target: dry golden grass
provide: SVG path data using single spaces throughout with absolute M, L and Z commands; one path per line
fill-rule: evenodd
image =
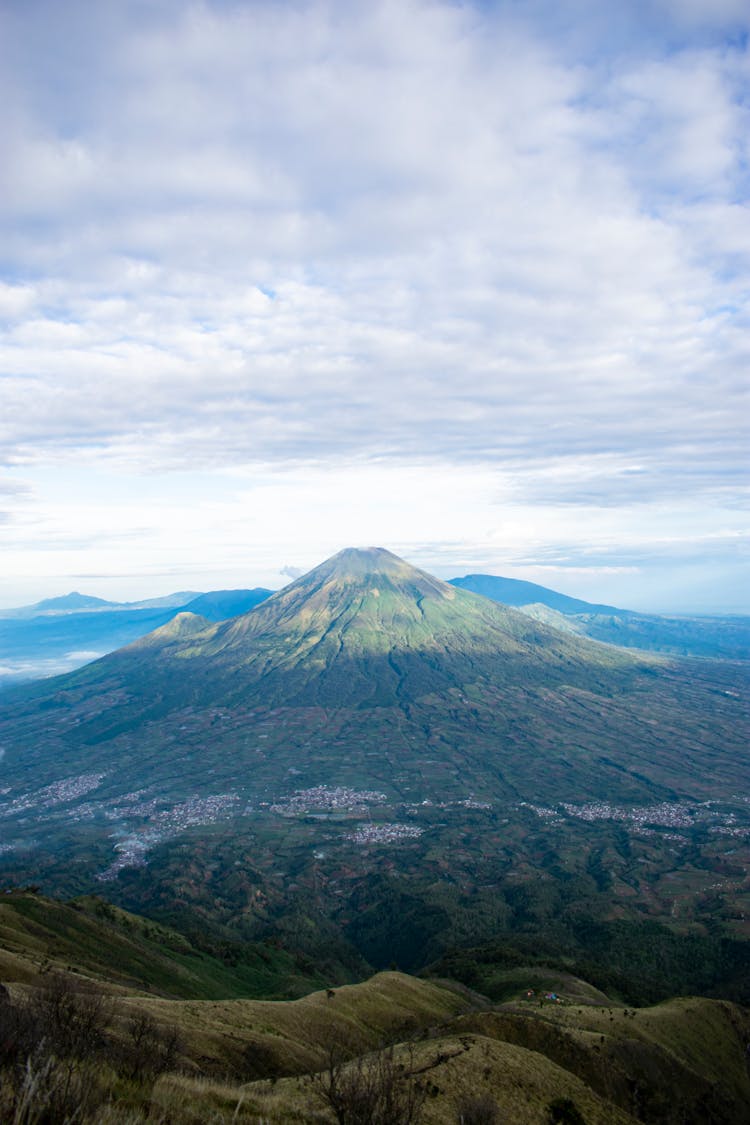
M 554 981 L 569 1001 L 561 1005 L 520 1000 L 492 1008 L 450 982 L 426 981 L 395 972 L 382 972 L 365 982 L 312 993 L 295 1001 L 163 999 L 127 987 L 120 978 L 97 980 L 98 950 L 87 947 L 88 958 L 67 979 L 116 997 L 115 1018 L 107 1031 L 114 1053 L 127 1044 L 133 1015 L 148 1013 L 163 1029 L 176 1028 L 181 1039 L 180 1074 L 163 1075 L 153 1086 L 140 1074 L 127 1078 L 107 1064 L 85 1059 L 83 1072 L 106 1093 L 93 1118 L 82 1110 L 79 1125 L 284 1125 L 297 1122 L 324 1125 L 334 1120 L 317 1095 L 308 1075 L 325 1067 L 332 1048 L 345 1058 L 367 1057 L 385 1044 L 398 1043 L 397 1058 L 427 1090 L 422 1125 L 456 1125 L 461 1098 L 486 1095 L 496 1102 L 500 1121 L 517 1125 L 548 1125 L 552 1100 L 570 1098 L 588 1125 L 631 1125 L 637 1118 L 658 1121 L 699 1120 L 704 1105 L 711 1121 L 725 1125 L 750 1125 L 750 1087 L 744 1051 L 750 1036 L 750 1012 L 723 1001 L 679 999 L 639 1010 L 611 1005 L 585 982 L 558 974 Z M 50 969 L 66 970 L 75 935 L 99 934 L 95 923 L 73 917 L 66 947 L 34 916 L 27 917 L 0 902 L 0 978 L 7 983 L 14 1002 L 21 1002 L 50 979 Z M 508 975 L 542 990 L 548 982 L 548 971 L 517 969 Z
M 394 1058 L 428 1093 L 419 1125 L 457 1125 L 457 1108 L 465 1096 L 488 1096 L 497 1104 L 499 1121 L 516 1125 L 548 1125 L 552 1100 L 571 1099 L 587 1125 L 634 1125 L 635 1120 L 670 1121 L 693 1120 L 708 1096 L 706 1119 L 725 1125 L 750 1125 L 750 1084 L 745 1064 L 745 1046 L 750 1037 L 750 1014 L 726 1002 L 684 998 L 641 1010 L 605 1006 L 513 1003 L 494 1008 L 472 1009 L 470 998 L 454 989 L 396 973 L 380 973 L 365 983 L 312 994 L 297 1001 L 172 1001 L 135 996 L 119 1001 L 113 1034 L 125 1038 L 128 1018 L 143 1010 L 165 1026 L 176 1026 L 184 1040 L 183 1073 L 162 1075 L 154 1084 L 102 1073 L 96 1079 L 112 1092 L 93 1118 L 82 1113 L 79 1125 L 295 1125 L 325 1125 L 334 1119 L 317 1094 L 309 1073 L 326 1068 L 331 1048 L 350 1058 L 372 1058 L 385 1042 L 398 1042 Z M 257 1058 L 267 1071 L 281 1077 L 243 1082 L 224 1080 L 221 1075 L 258 1075 Z M 12 991 L 27 992 L 30 985 L 17 981 Z
M 458 991 L 395 972 L 383 972 L 362 983 L 314 993 L 295 1001 L 171 1001 L 138 997 L 122 1007 L 148 1011 L 158 1023 L 177 1027 L 184 1042 L 186 1057 L 206 1073 L 242 1072 L 243 1058 L 254 1049 L 267 1060 L 268 1069 L 282 1075 L 305 1073 L 323 1066 L 330 1043 L 343 1044 L 349 1056 L 375 1049 L 384 1042 L 404 1038 L 423 1029 L 442 1024 L 471 1007 L 469 1001 Z
M 265 1082 L 242 1086 L 234 1084 L 192 1079 L 181 1076 L 167 1076 L 159 1081 L 153 1092 L 152 1112 L 158 1122 L 160 1113 L 180 1125 L 207 1125 L 234 1122 L 246 1125 L 283 1125 L 296 1122 L 314 1125 L 326 1125 L 334 1119 L 316 1103 L 304 1081 L 297 1079 L 285 1079 L 273 1084 Z
M 661 1120 L 680 1103 L 691 1121 L 691 1109 L 703 1105 L 708 1119 L 750 1122 L 750 1085 L 744 1052 L 750 1037 L 750 1013 L 727 1002 L 696 998 L 674 1000 L 645 1009 L 547 1004 L 542 1008 L 528 1004 L 508 1004 L 492 1012 L 476 1013 L 457 1018 L 453 1027 L 458 1031 L 483 1035 L 529 1049 L 582 1080 L 591 1090 L 654 1121 Z
M 566 1031 L 567 1035 L 582 1042 L 605 1035 L 607 1039 L 616 1041 L 625 1039 L 659 1047 L 668 1052 L 686 1066 L 709 1081 L 721 1075 L 723 1081 L 733 1080 L 740 1084 L 747 1080 L 744 1052 L 745 1043 L 750 1039 L 750 1014 L 728 1002 L 703 998 L 678 998 L 647 1008 L 636 1009 L 619 1006 L 559 1006 L 548 1004 L 538 1014 Z M 534 1014 L 534 1009 L 519 1004 L 513 1009 L 523 1014 Z
M 489 1094 L 495 1101 L 499 1111 L 499 1120 L 517 1125 L 548 1125 L 550 1100 L 566 1096 L 574 1101 L 588 1125 L 634 1125 L 635 1118 L 597 1095 L 580 1080 L 538 1053 L 481 1036 L 447 1036 L 415 1045 L 408 1053 L 402 1048 L 400 1055 L 405 1064 L 429 1090 L 421 1120 L 426 1125 L 456 1125 L 458 1106 L 465 1095 Z M 253 1083 L 245 1087 L 246 1097 L 239 1105 L 237 1120 L 281 1125 L 285 1122 L 333 1122 L 333 1116 L 324 1108 L 306 1079 L 288 1078 L 274 1083 Z M 213 1108 L 229 1112 L 230 1107 L 238 1105 L 237 1090 L 231 1087 L 200 1084 L 183 1079 L 177 1087 L 172 1079 L 165 1079 L 158 1088 L 159 1104 L 176 1106 L 176 1097 L 207 1099 Z

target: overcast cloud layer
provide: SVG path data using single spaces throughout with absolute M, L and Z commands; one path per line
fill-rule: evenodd
M 750 136 L 750 18 L 745 0 L 623 0 L 623 4 L 370 2 L 366 3 L 6 2 L 0 4 L 1 167 L 0 526 L 6 564 L 0 604 L 79 585 L 105 596 L 164 592 L 171 587 L 270 584 L 351 542 L 380 542 L 445 575 L 480 569 L 529 577 L 590 598 L 647 607 L 750 610 L 742 569 L 746 560 L 750 254 L 748 179 Z

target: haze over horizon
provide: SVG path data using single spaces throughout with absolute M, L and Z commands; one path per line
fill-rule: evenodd
M 280 585 L 346 546 L 377 543 L 443 579 L 475 572 L 527 579 L 577 597 L 646 611 L 749 612 L 747 486 L 750 253 L 750 13 L 744 0 L 626 0 L 614 10 L 582 0 L 464 3 L 376 0 L 370 5 L 164 0 L 102 4 L 0 3 L 0 78 L 3 94 L 0 311 L 0 607 L 17 606 L 75 590 L 117 601 L 181 591 Z

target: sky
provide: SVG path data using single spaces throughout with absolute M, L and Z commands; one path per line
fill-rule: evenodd
M 481 572 L 528 579 L 589 600 L 654 611 L 750 612 L 748 553 L 748 372 L 750 368 L 750 8 L 745 0 L 508 0 L 504 2 L 205 0 L 0 0 L 0 606 L 22 605 L 74 589 L 119 601 L 176 591 L 281 585 L 344 546 L 382 545 L 442 577 Z

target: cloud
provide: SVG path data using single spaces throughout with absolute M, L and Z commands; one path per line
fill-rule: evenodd
M 0 476 L 0 524 L 7 524 L 16 519 L 20 510 L 31 496 L 31 489 L 26 481 Z
M 56 658 L 4 660 L 0 663 L 0 690 L 13 684 L 58 675 L 72 671 L 104 655 L 102 652 L 83 650 L 69 652 Z
M 305 572 L 304 568 L 287 565 L 279 569 L 279 573 L 292 579 L 295 579 L 301 576 Z
M 30 491 L 29 485 L 22 481 L 15 480 L 10 478 L 4 478 L 0 477 L 0 496 L 13 497 L 19 497 L 28 495 Z
M 584 3 L 464 4 L 378 1 L 369 5 L 177 3 L 102 5 L 33 1 L 0 12 L 0 94 L 8 110 L 0 150 L 8 181 L 0 224 L 8 273 L 0 291 L 0 464 L 27 476 L 84 463 L 98 473 L 188 477 L 246 469 L 355 473 L 372 466 L 430 469 L 441 481 L 454 465 L 501 481 L 506 503 L 618 511 L 689 496 L 702 526 L 712 508 L 737 511 L 743 501 L 748 315 L 748 17 L 741 3 Z M 151 534 L 133 504 L 122 535 Z

